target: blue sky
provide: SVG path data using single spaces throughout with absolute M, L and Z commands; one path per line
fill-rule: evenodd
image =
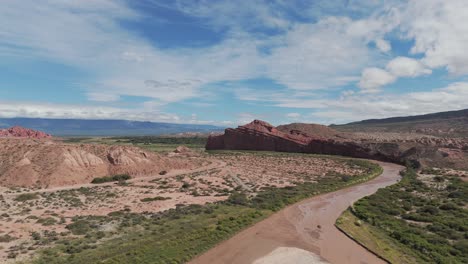
M 276 124 L 293 122 L 342 123 L 364 119 L 417 114 L 468 108 L 468 23 L 468 0 L 448 0 L 402 1 L 397 0 L 239 1 L 211 1 L 105 0 L 71 1 L 58 0 L 28 1 L 5 0 L 0 8 L 0 117 L 101 118 L 208 124 L 231 126 L 245 123 L 257 118 Z

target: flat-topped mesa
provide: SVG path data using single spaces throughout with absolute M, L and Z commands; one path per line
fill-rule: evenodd
M 289 152 L 308 153 L 338 155 L 362 158 L 368 158 L 386 161 L 398 162 L 402 162 L 400 158 L 403 154 L 397 144 L 376 145 L 366 144 L 361 144 L 352 140 L 337 140 L 336 137 L 324 135 L 315 135 L 314 131 L 310 130 L 306 132 L 295 129 L 288 130 L 284 128 L 288 126 L 281 126 L 281 131 L 267 122 L 255 120 L 245 126 L 240 126 L 235 129 L 230 128 L 226 129 L 224 135 L 212 136 L 209 137 L 206 145 L 206 150 L 249 150 L 268 151 Z
M 0 129 L 0 137 L 4 137 L 23 138 L 29 138 L 40 139 L 49 138 L 53 137 L 51 135 L 44 132 L 31 129 L 25 128 L 18 126 L 13 126 L 13 127 L 6 129 Z

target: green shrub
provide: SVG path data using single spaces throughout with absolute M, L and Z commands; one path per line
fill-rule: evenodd
M 6 243 L 10 242 L 14 240 L 16 240 L 16 238 L 11 236 L 7 234 L 5 235 L 0 236 L 0 243 Z
M 17 201 L 22 202 L 30 200 L 38 199 L 39 197 L 40 196 L 36 193 L 23 193 L 25 194 L 21 194 L 17 196 L 14 200 Z
M 126 180 L 131 179 L 131 176 L 127 174 L 117 174 L 117 175 L 101 177 L 94 178 L 90 183 L 97 184 L 109 182 L 125 181 Z
M 67 229 L 71 231 L 74 235 L 83 235 L 90 231 L 91 229 L 90 223 L 88 221 L 84 220 L 78 220 L 66 226 Z
M 231 193 L 227 200 L 228 203 L 236 205 L 248 205 L 249 203 L 249 201 L 245 193 L 239 192 L 235 192 Z
M 154 197 L 150 197 L 141 199 L 140 201 L 143 202 L 160 201 L 173 199 L 171 197 L 167 197 L 158 196 Z

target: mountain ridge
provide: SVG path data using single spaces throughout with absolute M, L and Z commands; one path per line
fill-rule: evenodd
M 17 117 L 15 118 L 0 118 L 0 129 L 15 126 L 20 126 L 42 131 L 57 136 L 126 136 L 149 135 L 154 135 L 169 134 L 191 132 L 211 132 L 222 131 L 223 128 L 211 125 L 185 124 L 168 123 L 164 122 L 136 121 L 113 119 L 61 119 L 39 118 L 31 118 Z
M 410 133 L 415 133 L 441 137 L 459 137 L 468 138 L 468 109 L 463 109 L 461 110 L 451 111 L 432 113 L 423 115 L 407 116 L 395 117 L 380 119 L 370 119 L 339 125 L 330 125 L 329 127 L 342 132 L 387 132 Z

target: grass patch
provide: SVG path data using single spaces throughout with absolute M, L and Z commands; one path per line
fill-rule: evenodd
M 90 183 L 97 184 L 109 182 L 125 181 L 126 180 L 131 179 L 131 176 L 127 174 L 119 174 L 117 175 L 109 176 L 94 178 Z
M 348 209 L 339 218 L 336 223 L 337 227 L 351 238 L 371 251 L 391 263 L 423 263 L 424 261 L 405 247 L 387 235 L 381 230 L 359 219 Z
M 151 151 L 158 152 L 169 152 L 173 151 L 177 147 L 181 145 L 194 149 L 202 151 L 204 148 L 208 137 L 182 137 L 160 136 L 128 136 L 126 137 L 76 137 L 68 138 L 64 139 L 64 142 L 69 143 L 81 144 L 82 143 L 105 144 L 112 145 L 132 145 L 144 148 Z

